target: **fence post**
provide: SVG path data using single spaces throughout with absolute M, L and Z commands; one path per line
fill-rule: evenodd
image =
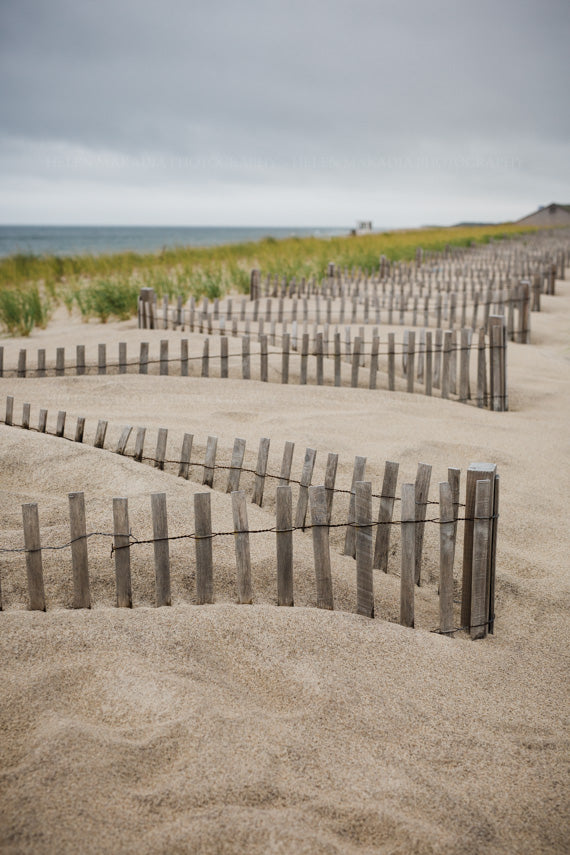
M 166 493 L 151 493 L 151 507 L 153 527 L 156 603 L 156 607 L 171 606 L 170 568 Z
M 46 433 L 47 423 L 47 419 L 48 413 L 47 409 L 40 409 L 39 413 L 38 426 L 38 432 L 42 433 Z
M 116 450 L 116 454 L 124 455 L 129 438 L 132 431 L 132 427 L 128 425 L 124 427 L 119 439 Z
M 57 347 L 56 350 L 56 359 L 55 376 L 64 376 L 65 372 L 65 347 Z M 83 345 L 83 363 L 84 359 L 85 349 Z M 80 373 L 84 373 L 85 367 L 83 364 L 83 371 Z
M 106 361 L 106 344 L 100 343 L 98 346 L 98 375 L 105 375 L 107 370 Z
M 45 348 L 40 348 L 42 349 L 38 349 L 37 358 L 37 369 L 36 373 L 37 377 L 45 377 L 47 372 L 46 371 L 46 353 Z M 0 376 L 2 376 L 2 372 L 0 367 Z
M 220 374 L 221 378 L 228 378 L 228 339 L 225 335 L 220 338 L 220 361 L 221 359 Z
M 264 382 L 268 382 L 268 340 L 267 335 L 264 334 L 260 336 L 260 381 Z
M 282 378 L 281 380 L 282 384 L 288 384 L 289 380 L 289 360 L 290 338 L 289 333 L 284 333 L 282 337 Z
M 494 635 L 495 599 L 496 565 L 496 556 L 498 532 L 499 498 L 500 476 L 495 474 L 493 485 L 493 498 L 491 536 L 491 546 L 489 586 L 489 600 L 488 609 L 489 633 Z
M 405 331 L 408 334 L 407 349 L 406 372 L 407 382 L 407 393 L 414 393 L 415 359 L 415 331 Z
M 357 613 L 370 618 L 374 618 L 373 567 L 372 526 L 372 491 L 370 482 L 358 482 L 355 486 L 356 493 L 355 497 L 356 511 L 356 568 L 357 590 Z
M 327 524 L 327 511 L 325 490 L 324 486 L 310 486 L 309 491 L 309 497 L 311 513 L 314 561 L 317 598 L 317 607 L 332 610 L 334 605 L 330 557 L 329 528 Z
M 104 448 L 104 444 L 107 428 L 107 421 L 103 420 L 99 420 L 98 423 L 95 436 L 94 445 L 95 448 Z
M 201 377 L 209 377 L 209 340 L 210 339 L 206 338 L 203 343 L 202 365 L 201 370 Z
M 415 484 L 403 484 L 401 490 L 401 577 L 400 600 L 400 624 L 409 627 L 414 627 L 414 591 L 415 559 Z
M 292 519 L 292 493 L 290 485 L 279 485 L 276 490 L 276 540 L 277 562 L 277 582 L 278 606 L 293 606 L 294 602 L 293 593 L 293 542 Z
M 360 363 L 361 341 L 361 337 L 355 336 L 352 356 L 351 379 L 351 387 L 355 388 L 358 387 L 358 378 Z
M 149 352 L 149 342 L 140 342 L 139 367 L 139 374 L 148 374 Z
M 470 352 L 470 330 L 463 328 L 460 334 L 460 368 L 459 391 L 459 402 L 466 403 L 469 397 L 469 374 Z
M 196 591 L 197 601 L 200 605 L 213 603 L 213 579 L 212 546 L 211 512 L 210 493 L 195 493 L 194 498 L 195 524 L 196 577 Z
M 212 488 L 213 488 L 216 455 L 218 438 L 215 436 L 208 436 L 206 448 L 202 483 Z M 199 495 L 207 495 L 205 494 L 196 494 Z
M 160 343 L 159 371 L 160 376 L 167 376 L 169 372 L 169 365 L 168 361 L 169 357 L 169 340 L 161 340 Z
M 166 453 L 168 430 L 165 428 L 159 428 L 158 432 L 154 466 L 160 470 L 164 470 L 164 465 Z
M 231 493 L 238 491 L 246 445 L 246 440 L 242 438 L 235 438 L 233 447 L 230 467 L 228 477 L 226 492 Z
M 187 480 L 189 475 L 189 469 L 193 439 L 193 434 L 184 433 L 181 451 L 179 468 L 178 473 L 178 477 L 181 477 Z
M 31 406 L 30 403 L 23 403 L 22 420 L 22 429 L 29 429 L 30 423 L 30 410 Z
M 131 574 L 130 565 L 130 541 L 128 507 L 128 498 L 113 498 L 114 539 L 116 590 L 116 607 L 132 608 Z
M 85 423 L 85 417 L 78 417 L 76 425 L 75 438 L 75 442 L 83 443 Z M 46 414 L 47 417 L 47 411 Z
M 421 584 L 421 575 L 423 542 L 425 526 L 425 521 L 432 467 L 424 463 L 418 464 L 415 486 L 415 518 L 416 522 L 415 531 L 415 581 L 418 586 Z
M 119 342 L 118 349 L 118 374 L 127 374 L 127 342 Z
M 480 328 L 478 340 L 477 363 L 477 406 L 482 409 L 485 405 L 487 400 L 487 386 L 486 363 L 486 347 L 485 332 L 484 328 Z
M 399 463 L 386 460 L 379 508 L 378 521 L 373 563 L 373 567 L 387 574 L 388 570 L 389 547 L 393 510 L 396 493 Z
M 307 368 L 309 344 L 309 333 L 303 333 L 302 337 L 301 354 L 300 377 L 300 385 L 307 385 Z
M 440 504 L 440 563 L 439 586 L 439 609 L 440 633 L 448 633 L 454 630 L 453 609 L 453 569 L 455 549 L 455 529 L 454 512 L 452 500 L 452 490 L 449 482 L 441 482 L 439 486 Z
M 24 544 L 26 551 L 26 567 L 30 610 L 46 611 L 43 573 L 38 508 L 37 503 L 28 503 L 22 505 Z
M 341 337 L 339 332 L 335 332 L 334 337 L 334 383 L 335 387 L 341 387 Z
M 242 339 L 242 379 L 246 379 L 249 380 L 251 376 L 250 371 L 250 335 L 245 335 Z
M 289 484 L 294 448 L 294 443 L 286 440 L 284 447 L 279 484 L 281 486 L 285 486 Z
M 27 353 L 26 349 L 20 349 L 19 354 L 18 360 L 17 377 L 22 378 L 26 377 L 26 361 Z
M 354 526 L 355 520 L 355 486 L 357 482 L 364 480 L 366 461 L 366 457 L 356 456 L 354 464 L 349 505 L 347 527 L 345 537 L 344 554 L 355 557 L 356 551 L 356 543 Z
M 485 463 L 472 463 L 467 471 L 466 489 L 463 555 L 462 590 L 461 619 L 461 627 L 470 627 L 471 615 L 471 608 L 474 528 L 476 488 L 477 481 L 482 480 L 494 481 L 497 468 L 495 464 Z M 492 509 L 487 515 L 492 516 Z
M 316 450 L 310 448 L 306 448 L 300 483 L 298 499 L 295 517 L 295 528 L 299 528 L 304 529 L 306 518 L 308 502 L 308 489 L 311 483 L 316 457 Z
M 441 384 L 441 398 L 449 398 L 450 386 L 450 364 L 452 344 L 452 331 L 446 330 L 443 336 L 443 362 Z
M 334 491 L 338 462 L 338 454 L 333 453 L 329 453 L 327 459 L 324 484 L 326 493 L 327 507 L 327 522 L 330 524 L 332 516 L 332 511 L 334 496 Z
M 86 531 L 84 492 L 73 492 L 68 494 L 70 517 L 70 530 L 73 585 L 73 608 L 91 608 Z
M 270 443 L 270 438 L 262 438 L 259 445 L 258 456 L 256 468 L 254 485 L 252 497 L 252 503 L 262 506 L 265 478 L 267 466 Z
M 432 335 L 432 331 L 426 331 L 425 356 L 425 393 L 428 397 L 432 395 L 433 376 L 433 356 Z
M 494 483 L 494 478 L 492 481 L 479 479 L 476 483 L 475 500 L 475 517 L 473 531 L 472 583 L 471 600 L 470 631 L 472 640 L 486 637 L 488 621 L 488 575 L 490 560 L 490 529 L 491 487 Z
M 66 411 L 59 411 L 58 413 L 56 425 L 56 437 L 63 437 L 64 435 L 66 416 Z
M 388 333 L 388 387 L 390 391 L 395 391 L 395 333 Z
M 135 449 L 133 459 L 137 461 L 142 461 L 144 445 L 145 438 L 146 432 L 146 428 L 140 426 L 137 430 L 135 442 Z
M 238 598 L 238 604 L 249 604 L 253 603 L 252 596 L 251 565 L 246 497 L 244 491 L 233 491 L 231 495 L 234 530 Z

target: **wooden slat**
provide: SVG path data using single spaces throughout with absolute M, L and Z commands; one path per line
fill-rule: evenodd
M 388 387 L 390 391 L 395 391 L 395 333 L 388 333 Z
M 398 462 L 386 461 L 385 465 L 382 490 L 380 501 L 373 563 L 373 567 L 387 574 L 388 570 L 389 548 L 392 524 L 393 509 L 395 500 L 399 467 Z
M 327 459 L 324 484 L 326 493 L 327 507 L 327 522 L 331 523 L 334 497 L 334 491 L 338 462 L 338 454 L 334 453 L 329 453 Z
M 99 420 L 97 425 L 94 443 L 94 448 L 104 448 L 105 436 L 106 438 L 107 424 L 108 424 L 106 420 Z
M 251 366 L 250 357 L 250 339 L 249 335 L 245 335 L 242 339 L 242 379 L 250 379 L 251 375 L 250 366 Z
M 151 508 L 153 527 L 153 538 L 155 577 L 156 607 L 171 606 L 170 566 L 166 493 L 151 493 Z
M 352 480 L 348 514 L 347 526 L 345 538 L 344 552 L 343 554 L 355 557 L 356 553 L 356 542 L 354 526 L 355 520 L 355 486 L 357 482 L 364 480 L 366 461 L 366 457 L 357 456 L 355 459 Z
M 262 507 L 265 479 L 270 443 L 270 438 L 261 438 L 259 446 L 254 485 L 252 497 L 252 502 Z
M 452 495 L 452 490 L 449 482 L 441 482 L 439 486 L 440 515 L 440 562 L 439 585 L 439 609 L 440 633 L 448 633 L 454 629 L 453 601 L 453 570 L 455 550 L 455 528 Z
M 401 576 L 400 599 L 400 624 L 409 627 L 414 627 L 414 593 L 415 557 L 415 484 L 403 484 L 401 490 Z
M 355 486 L 356 523 L 356 567 L 357 589 L 357 613 L 367 617 L 374 618 L 373 566 L 372 511 L 372 488 L 370 482 L 357 482 Z
M 498 532 L 499 502 L 499 498 L 500 476 L 496 473 L 493 484 L 493 501 L 492 505 L 493 519 L 491 525 L 491 545 L 490 566 L 488 586 L 488 607 L 489 633 L 494 634 L 495 604 L 496 570 L 496 559 Z
M 281 380 L 282 384 L 288 384 L 289 380 L 289 363 L 290 341 L 290 337 L 289 333 L 284 333 L 282 337 L 282 376 Z
M 246 496 L 244 491 L 235 491 L 231 493 L 234 532 L 237 581 L 238 603 L 243 604 L 249 604 L 253 603 L 252 593 L 251 564 Z
M 202 483 L 212 488 L 214 480 L 216 454 L 218 438 L 215 436 L 208 436 L 206 446 L 205 459 Z
M 317 597 L 317 607 L 332 610 L 334 606 L 333 592 L 330 557 L 329 530 L 327 523 L 326 495 L 324 486 L 310 486 L 309 491 L 309 498 L 311 514 L 314 560 Z
M 427 505 L 431 475 L 432 466 L 424 463 L 419 463 L 418 465 L 415 486 L 416 517 L 415 538 L 415 581 L 418 586 L 421 584 L 421 574 L 423 547 L 423 543 Z
M 268 382 L 268 340 L 267 335 L 264 334 L 260 336 L 260 381 L 264 382 Z
M 75 442 L 83 443 L 85 424 L 85 417 L 78 417 L 76 425 L 75 438 Z
M 140 426 L 137 430 L 135 442 L 135 449 L 133 457 L 137 461 L 142 461 L 143 456 L 144 444 L 146 432 L 146 428 Z
M 289 484 L 295 443 L 286 440 L 284 447 L 280 475 L 279 486 L 285 486 Z
M 193 440 L 193 434 L 184 433 L 180 457 L 178 476 L 187 480 L 189 475 L 189 470 Z
M 226 335 L 220 337 L 220 376 L 224 379 L 228 378 L 228 339 Z
M 239 486 L 245 451 L 246 445 L 246 440 L 241 438 L 235 438 L 234 443 L 228 477 L 226 492 L 231 493 L 239 490 Z
M 38 428 L 38 432 L 45 433 L 47 428 L 47 421 L 48 413 L 47 409 L 39 409 Z
M 189 375 L 189 344 L 188 339 L 181 339 L 180 344 L 180 370 L 181 376 L 186 377 Z
M 132 608 L 131 572 L 130 567 L 130 546 L 128 504 L 127 498 L 122 497 L 113 499 L 115 573 L 116 587 L 116 607 Z
M 72 565 L 73 591 L 73 608 L 84 608 L 88 609 L 91 607 L 86 530 L 84 492 L 73 492 L 68 494 L 70 518 L 70 530 Z
M 66 411 L 59 411 L 57 416 L 56 429 L 56 436 L 63 437 L 64 435 L 66 416 Z
M 308 506 L 308 489 L 311 483 L 316 457 L 316 449 L 306 448 L 300 483 L 297 506 L 295 516 L 295 528 L 304 528 L 305 524 Z
M 22 505 L 24 544 L 26 551 L 26 568 L 30 610 L 46 611 L 40 533 L 38 509 L 37 503 L 28 503 Z
M 105 375 L 107 372 L 106 347 L 106 343 L 100 343 L 98 346 L 98 375 Z
M 127 444 L 132 431 L 132 426 L 128 425 L 123 428 L 117 445 L 116 452 L 117 454 L 124 455 L 125 453 Z
M 166 454 L 168 431 L 166 428 L 159 428 L 157 437 L 157 441 L 155 454 L 154 467 L 164 471 L 164 469 Z
M 140 342 L 139 369 L 139 374 L 148 374 L 149 352 L 149 342 Z
M 461 625 L 465 627 L 470 625 L 471 611 L 472 572 L 473 552 L 473 540 L 475 509 L 475 502 L 476 484 L 478 480 L 494 480 L 496 473 L 496 465 L 488 463 L 472 463 L 467 471 L 466 485 L 465 516 L 463 543 L 462 595 L 461 616 Z
M 196 595 L 198 604 L 204 604 L 213 603 L 213 578 L 211 512 L 210 493 L 195 493 L 194 498 L 195 524 L 196 576 Z
M 168 375 L 169 371 L 169 340 L 161 340 L 160 343 L 159 369 L 159 373 L 162 377 Z
M 127 342 L 119 342 L 118 349 L 118 374 L 127 374 Z
M 491 499 L 491 486 L 494 482 L 494 477 L 491 482 L 487 479 L 477 481 L 475 495 L 475 518 L 473 532 L 472 580 L 471 599 L 470 630 L 472 640 L 483 638 L 487 635 L 488 615 L 488 600 L 487 591 L 488 569 L 490 553 L 490 541 L 489 537 L 490 529 L 489 519 Z
M 201 376 L 204 378 L 209 377 L 209 340 L 210 339 L 206 338 L 203 343 L 202 363 L 201 370 Z

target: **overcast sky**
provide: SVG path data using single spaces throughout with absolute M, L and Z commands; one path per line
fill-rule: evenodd
M 8 224 L 352 225 L 356 219 L 372 219 L 376 227 L 516 219 L 551 201 L 570 203 L 570 2 L 563 0 L 234 0 L 0 0 L 0 222 Z

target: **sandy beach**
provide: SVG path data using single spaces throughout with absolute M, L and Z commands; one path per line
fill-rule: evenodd
M 398 540 L 390 573 L 375 575 L 375 620 L 355 614 L 354 560 L 342 554 L 341 533 L 331 535 L 335 612 L 316 609 L 311 532 L 295 537 L 295 608 L 275 607 L 274 535 L 251 537 L 254 605 L 236 605 L 234 540 L 222 537 L 214 543 L 215 604 L 196 606 L 193 544 L 172 542 L 172 607 L 155 609 L 152 547 L 133 549 L 133 610 L 115 608 L 110 539 L 95 538 L 89 543 L 93 609 L 71 610 L 70 550 L 44 553 L 47 613 L 27 611 L 25 562 L 23 555 L 0 554 L 3 610 L 0 614 L 0 850 L 4 853 L 204 853 L 306 853 L 312 855 L 339 853 L 564 853 L 570 836 L 568 785 L 568 495 L 570 488 L 570 279 L 565 280 L 532 316 L 531 345 L 508 343 L 509 412 L 500 413 L 420 394 L 193 377 L 125 375 L 0 379 L 0 406 L 13 395 L 19 422 L 23 402 L 30 402 L 34 424 L 40 407 L 49 409 L 48 428 L 53 431 L 58 410 L 87 418 L 84 445 L 1 424 L 0 507 L 3 548 L 21 547 L 21 503 L 37 502 L 45 544 L 68 540 L 68 492 L 84 490 L 89 530 L 112 532 L 112 497 L 128 496 L 131 527 L 141 539 L 150 535 L 149 493 L 167 493 L 170 534 L 187 532 L 199 479 L 180 480 L 171 466 L 162 471 L 92 446 L 97 419 L 108 420 L 107 448 L 114 448 L 124 425 L 145 425 L 152 448 L 159 428 L 168 427 L 168 447 L 179 450 L 184 432 L 193 432 L 196 458 L 203 455 L 208 435 L 218 436 L 219 460 L 228 463 L 235 436 L 247 440 L 246 464 L 254 466 L 260 437 L 271 437 L 269 470 L 278 473 L 284 442 L 295 441 L 294 477 L 299 477 L 305 447 L 318 449 L 314 483 L 322 483 L 327 452 L 339 453 L 338 486 L 349 488 L 355 455 L 367 456 L 367 478 L 378 488 L 386 459 L 400 462 L 399 484 L 414 480 L 419 461 L 432 464 L 431 499 L 452 465 L 465 471 L 472 461 L 496 462 L 501 479 L 495 634 L 475 643 L 463 632 L 450 639 L 437 634 L 437 530 L 426 530 L 425 584 L 416 592 L 416 629 L 398 626 Z M 19 349 L 108 345 L 109 351 L 125 340 L 134 353 L 143 337 L 133 321 L 86 325 L 62 312 L 28 339 L 4 339 L 5 361 L 16 362 Z M 215 524 L 232 530 L 232 511 L 222 472 L 217 472 L 211 499 Z M 274 488 L 268 489 L 262 509 L 247 503 L 251 528 L 270 528 L 275 520 Z M 179 342 L 180 332 L 144 331 L 157 348 L 160 338 Z

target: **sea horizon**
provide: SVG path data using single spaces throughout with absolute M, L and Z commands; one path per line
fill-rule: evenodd
M 258 241 L 268 237 L 279 239 L 291 237 L 328 237 L 348 235 L 351 227 L 308 226 L 160 226 L 26 225 L 0 225 L 0 257 L 20 254 L 70 256 L 87 254 L 98 255 L 124 252 L 149 253 L 158 252 L 169 248 L 218 246 L 226 244 Z

